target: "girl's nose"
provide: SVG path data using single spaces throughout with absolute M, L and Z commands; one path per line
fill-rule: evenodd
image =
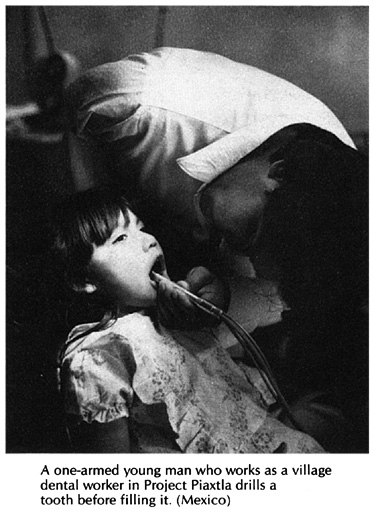
M 145 252 L 152 248 L 157 246 L 157 244 L 158 244 L 156 239 L 153 235 L 146 233 L 143 232 L 142 235 L 143 236 L 142 241 L 142 245 L 143 249 Z

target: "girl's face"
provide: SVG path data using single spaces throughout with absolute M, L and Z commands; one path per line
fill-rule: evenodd
M 143 308 L 155 305 L 157 295 L 156 284 L 150 277 L 152 270 L 167 276 L 162 250 L 156 239 L 145 231 L 143 224 L 132 212 L 128 210 L 129 220 L 128 225 L 121 211 L 118 221 L 118 224 L 107 241 L 103 245 L 95 246 L 89 265 L 90 279 L 94 287 L 107 293 L 113 298 L 119 306 L 120 310 L 125 311 L 129 308 Z

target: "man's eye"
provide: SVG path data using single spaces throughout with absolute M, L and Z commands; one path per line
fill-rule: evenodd
M 118 236 L 113 242 L 113 244 L 124 241 L 128 238 L 127 234 L 122 234 Z

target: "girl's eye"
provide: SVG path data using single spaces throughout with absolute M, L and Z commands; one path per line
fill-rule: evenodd
M 113 244 L 124 241 L 128 238 L 127 234 L 122 234 L 118 236 L 113 242 Z

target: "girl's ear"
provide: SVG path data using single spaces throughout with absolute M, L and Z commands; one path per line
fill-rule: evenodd
M 94 292 L 97 290 L 97 286 L 94 284 L 90 282 L 87 282 L 83 284 L 78 284 L 74 283 L 73 286 L 74 291 L 82 293 L 86 293 L 89 294 Z

